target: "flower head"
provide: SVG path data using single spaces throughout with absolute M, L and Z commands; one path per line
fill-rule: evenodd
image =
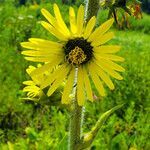
M 105 96 L 105 91 L 103 85 L 103 81 L 110 89 L 114 89 L 114 85 L 111 80 L 109 76 L 111 76 L 119 80 L 123 79 L 121 75 L 117 72 L 123 72 L 124 68 L 114 62 L 121 61 L 125 60 L 122 58 L 113 54 L 120 50 L 120 46 L 114 45 L 106 45 L 107 42 L 114 37 L 113 32 L 107 32 L 113 23 L 113 19 L 111 19 L 102 24 L 101 26 L 94 30 L 94 27 L 97 19 L 93 16 L 86 25 L 84 19 L 84 8 L 82 5 L 78 8 L 77 17 L 74 10 L 71 6 L 69 10 L 70 24 L 70 30 L 66 25 L 62 18 L 58 5 L 54 4 L 54 11 L 55 17 L 50 14 L 47 10 L 43 9 L 41 11 L 44 16 L 48 22 L 42 21 L 41 23 L 43 27 L 47 30 L 59 40 L 58 42 L 35 38 L 30 38 L 29 42 L 25 42 L 21 43 L 22 47 L 29 49 L 22 52 L 26 57 L 24 57 L 28 60 L 36 62 L 43 62 L 44 64 L 30 73 L 34 77 L 38 77 L 46 71 L 50 72 L 46 79 L 40 83 L 40 88 L 43 89 L 50 86 L 47 94 L 48 96 L 52 95 L 62 82 L 65 81 L 66 83 L 62 96 L 62 103 L 67 104 L 69 103 L 69 96 L 72 92 L 74 81 L 76 68 L 78 68 L 77 81 L 77 100 L 79 105 L 83 105 L 85 98 L 85 92 L 89 101 L 93 101 L 93 97 L 90 79 L 91 78 L 101 96 Z M 56 65 L 57 69 L 53 69 Z
M 38 78 L 34 77 L 36 76 L 32 77 L 31 75 L 31 79 L 33 80 L 24 81 L 23 83 L 25 86 L 23 90 L 23 92 L 27 92 L 27 94 L 28 98 L 26 99 L 34 100 L 38 100 L 44 93 L 40 88 L 40 84 L 41 80 L 44 80 L 44 73 L 42 76 L 38 76 Z M 30 73 L 36 69 L 37 68 L 33 66 L 29 66 L 26 70 L 26 71 L 30 76 Z M 38 63 L 38 67 L 41 67 L 40 63 L 39 65 Z

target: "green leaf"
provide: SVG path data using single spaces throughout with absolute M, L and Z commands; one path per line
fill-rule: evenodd
M 101 128 L 104 123 L 112 113 L 119 109 L 123 106 L 125 105 L 123 104 L 116 106 L 113 108 L 109 110 L 103 114 L 102 114 L 94 127 L 89 133 L 85 134 L 85 137 L 84 135 L 83 140 L 81 144 L 79 144 L 79 147 L 83 148 L 87 148 L 91 145 L 94 140 L 94 139 L 96 136 L 98 132 Z

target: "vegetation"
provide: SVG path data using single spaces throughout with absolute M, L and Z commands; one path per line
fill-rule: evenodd
M 39 22 L 43 18 L 40 12 L 42 7 L 52 10 L 52 0 L 48 3 L 45 1 L 38 5 L 29 3 L 21 6 L 13 1 L 7 0 L 7 1 L 0 3 L 0 81 L 0 149 L 5 150 L 31 150 L 29 149 L 46 150 L 53 149 L 66 150 L 69 123 L 68 122 L 68 109 L 65 108 L 59 103 L 61 94 L 58 90 L 47 102 L 43 101 L 35 102 L 21 99 L 27 96 L 22 92 L 23 86 L 22 82 L 29 78 L 25 71 L 30 62 L 25 61 L 21 53 L 22 49 L 19 42 L 26 41 L 31 37 L 41 37 L 47 39 L 54 38 L 42 28 Z M 122 50 L 120 53 L 126 60 L 124 64 L 126 71 L 124 74 L 124 80 L 119 82 L 115 81 L 115 91 L 108 91 L 107 97 L 103 99 L 94 91 L 95 98 L 95 102 L 93 103 L 88 102 L 85 107 L 84 126 L 84 132 L 89 131 L 101 114 L 116 105 L 126 103 L 124 107 L 109 118 L 96 138 L 91 148 L 93 150 L 129 150 L 149 150 L 150 146 L 149 137 L 150 133 L 149 116 L 150 82 L 149 78 L 150 74 L 149 65 L 150 67 L 150 57 L 149 53 L 150 45 L 149 43 L 150 39 L 150 16 L 146 14 L 143 14 L 143 19 L 137 20 L 130 18 L 130 29 L 119 30 L 114 27 L 113 29 L 117 36 L 111 41 L 112 45 L 116 43 L 122 46 Z M 64 5 L 58 0 L 57 1 L 59 5 L 61 5 L 62 14 L 66 22 L 68 22 L 68 16 L 66 15 L 68 11 L 68 5 Z M 98 25 L 107 19 L 106 11 L 100 11 L 98 18 Z M 75 8 L 81 3 L 77 0 Z

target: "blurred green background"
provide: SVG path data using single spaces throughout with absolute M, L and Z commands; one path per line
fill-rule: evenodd
M 58 150 L 67 150 L 67 143 L 69 123 L 68 121 L 69 117 L 68 110 L 59 104 L 53 104 L 55 100 L 59 101 L 60 94 L 56 94 L 46 102 L 40 101 L 36 103 L 31 101 L 26 101 L 21 98 L 27 96 L 22 92 L 23 86 L 22 82 L 29 78 L 25 71 L 29 64 L 34 64 L 25 60 L 21 54 L 22 49 L 19 42 L 26 41 L 29 37 L 35 37 L 49 39 L 53 37 L 40 25 L 39 21 L 45 18 L 40 13 L 40 8 L 45 8 L 53 13 L 52 5 L 55 1 L 60 7 L 62 15 L 68 26 L 69 25 L 68 16 L 68 9 L 71 4 L 76 10 L 80 4 L 85 2 L 81 0 L 61 0 L 0 0 L 0 150 Z M 109 43 L 122 45 L 122 49 L 118 54 L 124 57 L 126 61 L 122 64 L 127 71 L 123 74 L 124 80 L 122 81 L 113 81 L 116 87 L 114 91 L 107 90 L 107 97 L 103 98 L 99 98 L 93 103 L 87 103 L 85 109 L 83 132 L 89 131 L 102 113 L 119 104 L 126 103 L 126 105 L 120 110 L 113 114 L 102 128 L 92 146 L 91 150 L 150 150 L 150 106 L 149 108 L 150 100 L 150 33 L 150 15 L 148 14 L 150 11 L 150 0 L 143 0 L 142 8 L 143 10 L 143 19 L 137 20 L 132 17 L 129 18 L 130 28 L 128 29 L 120 30 L 115 27 L 111 29 L 115 32 L 115 38 Z M 98 17 L 98 25 L 107 20 L 107 10 L 100 10 Z

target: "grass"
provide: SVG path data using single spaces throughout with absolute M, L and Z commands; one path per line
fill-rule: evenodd
M 56 149 L 65 150 L 67 142 L 68 120 L 68 110 L 60 106 L 56 106 L 48 100 L 48 103 L 41 102 L 37 103 L 31 102 L 24 102 L 21 98 L 25 96 L 22 92 L 23 87 L 22 82 L 29 78 L 26 73 L 25 70 L 29 64 L 34 64 L 24 60 L 23 56 L 21 54 L 22 49 L 19 43 L 26 40 L 30 37 L 39 37 L 49 39 L 53 37 L 45 31 L 40 25 L 38 21 L 44 19 L 40 13 L 40 8 L 45 7 L 52 11 L 52 5 L 45 3 L 36 8 L 24 6 L 20 7 L 16 7 L 11 3 L 5 3 L 0 6 L 0 84 L 0 149 L 7 149 L 12 146 L 13 146 L 15 150 L 20 149 L 26 150 L 27 149 L 46 149 Z M 118 53 L 127 60 L 123 64 L 127 71 L 123 74 L 125 80 L 121 81 L 114 81 L 116 87 L 114 91 L 107 91 L 107 97 L 101 100 L 101 98 L 94 103 L 87 103 L 85 114 L 84 132 L 89 131 L 97 120 L 100 114 L 118 104 L 126 102 L 126 104 L 122 110 L 118 111 L 113 115 L 110 118 L 99 133 L 91 149 L 118 150 L 124 150 L 132 148 L 148 150 L 150 146 L 148 142 L 148 134 L 149 130 L 148 117 L 149 109 L 150 89 L 149 91 L 150 83 L 149 78 L 150 72 L 149 68 L 150 64 L 150 57 L 149 53 L 150 45 L 149 43 L 150 39 L 149 30 L 150 32 L 150 16 L 144 14 L 144 18 L 141 20 L 131 20 L 131 24 L 132 28 L 128 30 L 118 30 L 114 28 L 112 29 L 115 33 L 115 38 L 109 43 L 122 45 L 122 50 Z M 68 15 L 67 17 L 68 6 L 64 5 L 61 8 L 63 15 L 68 25 Z M 105 11 L 99 15 L 99 23 L 104 22 L 102 21 L 107 19 L 103 16 L 107 16 Z M 55 95 L 51 100 L 59 99 L 59 95 Z

